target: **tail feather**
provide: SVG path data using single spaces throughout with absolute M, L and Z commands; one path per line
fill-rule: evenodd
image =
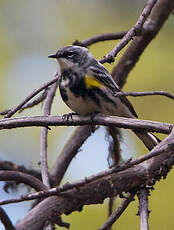
M 134 129 L 134 132 L 141 140 L 148 149 L 149 151 L 153 149 L 156 145 L 160 143 L 161 140 L 151 133 L 149 132 L 135 131 Z

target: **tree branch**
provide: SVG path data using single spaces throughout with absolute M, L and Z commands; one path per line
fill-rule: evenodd
M 5 115 L 10 112 L 10 109 L 7 109 L 2 111 L 1 110 L 0 115 Z
M 48 169 L 47 152 L 47 144 L 48 129 L 47 127 L 43 127 L 41 130 L 40 143 L 40 152 L 41 166 L 41 170 L 42 180 L 45 185 L 49 188 L 50 188 L 49 174 Z M 43 115 L 48 116 L 46 115 L 50 115 L 52 102 L 55 95 L 56 90 L 58 86 L 58 81 L 54 83 L 48 91 L 47 96 L 45 102 Z M 58 75 L 58 73 L 56 73 L 53 78 L 54 80 Z
M 132 202 L 134 197 L 136 193 L 137 192 L 133 192 L 131 193 L 126 197 L 124 199 L 117 209 L 115 210 L 103 225 L 103 226 L 98 229 L 101 230 L 108 230 L 108 228 L 110 228 L 117 220 L 122 214 L 128 206 L 130 203 L 131 202 Z
M 149 230 L 148 218 L 149 218 L 148 201 L 149 190 L 146 188 L 141 188 L 138 193 L 139 205 L 139 210 L 138 214 L 140 217 L 140 229 L 143 230 Z
M 46 186 L 38 179 L 34 176 L 32 176 L 28 174 L 12 170 L 8 171 L 9 170 L 0 170 L 0 181 L 16 181 L 20 183 L 23 183 L 30 186 L 36 190 L 37 191 L 41 191 L 46 189 Z
M 150 15 L 151 11 L 155 4 L 156 4 L 157 0 L 149 0 L 142 12 L 139 18 L 136 23 L 126 34 L 123 38 L 117 45 L 117 46 L 112 49 L 108 54 L 98 61 L 102 62 L 100 63 L 104 63 L 106 62 L 110 63 L 114 62 L 115 59 L 114 58 L 129 42 L 135 35 L 139 34 L 142 28 L 144 23 L 149 15 Z
M 60 76 L 58 76 L 53 79 L 42 85 L 42 86 L 35 90 L 24 99 L 20 104 L 9 110 L 8 109 L 8 113 L 5 116 L 5 118 L 8 118 L 12 116 L 13 115 L 23 107 L 26 103 L 40 92 L 57 81 L 58 81 Z M 2 115 L 2 112 L 1 113 Z
M 126 81 L 127 77 L 129 73 L 134 67 L 137 62 L 144 51 L 145 49 L 155 37 L 158 33 L 172 11 L 174 7 L 174 1 L 168 0 L 158 0 L 156 4 L 152 11 L 152 12 L 149 17 L 146 21 L 143 26 L 143 30 L 144 32 L 141 36 L 137 37 L 133 40 L 128 48 L 121 58 L 116 66 L 112 71 L 112 75 L 117 84 L 122 88 Z
M 121 39 L 126 35 L 127 31 L 122 31 L 124 32 L 108 33 L 102 34 L 91 36 L 93 37 L 88 38 L 85 40 L 81 41 L 81 42 L 77 40 L 74 43 L 73 41 L 73 45 L 84 46 L 86 47 L 94 44 L 98 42 L 106 41 L 111 40 L 116 40 Z
M 28 103 L 23 106 L 22 107 L 18 112 L 20 113 L 26 109 L 31 108 L 35 106 L 44 101 L 47 95 L 49 88 L 50 87 L 46 88 L 42 94 L 32 101 Z
M 135 97 L 140 96 L 151 96 L 158 95 L 165 96 L 173 100 L 174 100 L 174 95 L 170 93 L 163 91 L 148 91 L 144 92 L 119 92 L 115 94 L 116 98 L 118 95 L 118 97 L 123 96 L 131 96 Z
M 4 208 L 3 210 L 0 206 L 0 219 L 4 226 L 6 230 L 15 230 L 15 228 L 12 223 L 10 219 L 4 210 Z
M 83 206 L 81 205 L 87 204 L 92 202 L 96 203 L 97 202 L 102 202 L 105 197 L 114 195 L 113 194 L 113 187 L 111 186 L 115 186 L 113 182 L 114 175 L 109 174 L 108 179 L 107 177 L 105 182 L 105 178 L 100 178 L 99 176 L 99 181 L 94 181 L 90 182 L 93 184 L 86 183 L 82 188 L 79 188 L 79 190 L 75 187 L 72 188 L 72 191 L 64 190 L 64 194 L 63 195 L 62 193 L 60 197 L 51 197 L 45 200 L 38 205 L 34 208 L 33 212 L 30 212 L 31 216 L 27 215 L 24 219 L 20 221 L 18 225 L 17 224 L 18 229 L 26 229 L 27 225 L 30 229 L 39 229 L 40 226 L 49 218 L 56 215 L 56 214 L 60 215 L 62 213 L 70 212 L 74 210 L 78 210 Z M 159 156 L 154 160 L 158 160 L 155 162 L 157 166 L 154 165 L 153 171 L 149 171 L 150 169 L 150 164 L 154 163 L 152 158 L 149 162 L 149 167 L 148 169 L 146 165 L 141 164 L 142 169 L 137 167 L 140 165 L 136 166 L 135 166 L 134 170 L 138 169 L 136 173 L 144 176 L 143 179 L 146 183 L 154 183 L 154 179 L 155 181 L 157 176 L 158 180 L 160 176 L 163 175 L 163 170 L 162 170 L 167 162 L 170 162 L 172 165 L 174 160 L 172 154 L 168 154 L 168 156 L 166 152 L 166 154 L 168 158 L 165 158 L 165 156 Z M 169 6 L 170 8 L 172 3 L 174 5 L 172 1 L 163 0 L 159 0 L 157 4 L 157 5 L 161 3 L 165 3 L 167 8 L 167 12 L 165 7 L 163 9 L 164 14 L 162 14 L 166 17 L 167 14 L 169 14 Z M 164 133 L 169 133 L 172 127 L 172 125 L 168 124 L 164 124 L 160 123 L 161 127 L 165 126 L 165 130 Z M 131 62 L 130 59 L 123 64 L 131 66 L 128 71 L 125 67 L 125 72 L 129 72 L 132 67 L 132 63 L 134 67 L 137 60 L 135 62 Z M 11 120 L 6 121 L 8 120 L 3 119 L 0 127 L 3 129 L 4 121 L 7 122 L 5 125 Z M 133 177 L 133 176 L 127 179 L 125 175 L 125 180 L 129 182 L 129 179 L 133 179 L 133 184 L 135 177 Z M 143 129 L 147 130 L 152 131 L 151 128 L 152 122 L 149 129 L 149 127 L 149 126 Z M 133 172 L 131 167 L 127 173 L 129 176 L 129 172 Z M 159 162 L 162 157 L 164 161 L 161 161 L 161 165 L 159 165 Z M 54 121 L 52 120 L 50 125 L 54 125 Z M 130 123 L 131 121 L 129 119 L 128 124 L 129 128 L 130 127 Z M 78 119 L 75 122 L 81 121 L 80 119 L 76 118 L 74 119 Z M 92 122 L 87 124 L 93 124 L 98 121 L 93 122 L 89 121 Z M 143 30 L 147 26 L 145 22 Z M 26 221 L 30 219 L 31 217 L 31 223 Z M 159 154 L 161 150 L 159 149 L 160 150 L 155 152 Z M 168 152 L 171 149 L 166 147 Z M 105 125 L 108 121 L 106 118 L 105 123 Z M 122 173 L 118 176 L 122 176 L 123 172 L 119 172 Z M 95 195 L 97 196 L 98 193 L 98 198 L 96 199 Z M 40 121 L 43 125 L 42 121 L 42 117 Z M 126 122 L 126 120 L 122 120 L 122 122 Z M 66 125 L 72 124 L 70 123 L 66 123 Z M 117 187 L 116 188 L 116 193 L 118 192 Z M 137 54 L 136 58 L 140 57 Z M 82 119 L 82 123 L 85 121 L 87 120 L 83 120 Z M 136 128 L 139 129 L 139 126 L 136 126 Z M 156 167 L 159 166 L 159 171 Z M 144 169 L 145 167 L 147 171 L 145 172 Z M 156 169 L 158 170 L 157 174 L 155 170 Z M 143 47 L 142 45 L 141 49 L 145 49 Z M 9 126 L 8 126 L 8 128 L 14 128 Z M 142 173 L 142 170 L 145 174 L 140 174 Z M 139 186 L 140 183 L 135 185 Z M 161 17 L 163 21 L 164 17 Z M 131 46 L 134 42 L 134 40 L 131 44 Z M 122 78 L 124 82 L 124 80 L 126 78 Z M 85 194 L 85 188 L 87 189 Z M 69 154 L 71 150 L 67 153 Z M 147 172 L 151 174 L 147 174 L 146 173 Z M 95 193 L 96 191 L 97 189 L 97 194 Z M 33 216 L 35 220 L 32 219 Z M 163 11 L 159 11 L 160 13 Z M 149 26 L 148 29 L 150 31 Z M 40 125 L 38 122 L 38 126 Z M 119 181 L 119 177 L 117 178 Z M 135 124 L 134 122 L 133 127 Z M 149 176 L 150 175 L 150 178 L 148 178 Z M 155 125 L 157 125 L 156 122 Z M 157 8 L 156 6 L 155 9 Z M 101 121 L 100 119 L 99 122 Z M 135 122 L 137 121 L 136 119 Z M 31 127 L 31 122 L 30 125 Z M 127 123 L 126 126 L 127 128 Z M 122 126 L 117 126 L 120 127 Z M 159 133 L 159 128 L 158 131 Z M 93 189 L 95 188 L 96 190 Z
M 60 187 L 53 188 L 46 191 L 42 191 L 23 196 L 19 198 L 0 201 L 0 205 L 2 205 L 17 202 L 21 202 L 27 200 L 31 200 L 35 199 L 42 198 L 54 195 L 58 195 L 62 194 L 67 191 L 73 189 L 80 189 L 81 186 L 84 186 L 88 184 L 98 180 L 104 177 L 110 176 L 117 173 L 125 171 L 138 165 L 145 161 L 149 161 L 151 159 L 163 154 L 167 152 L 169 153 L 174 150 L 174 143 L 173 139 L 174 135 L 174 129 L 171 134 L 164 140 L 160 143 L 152 150 L 147 154 L 136 159 L 131 161 L 129 161 L 125 164 L 121 165 L 117 167 L 114 167 L 105 171 L 103 171 L 99 173 L 78 181 L 72 184 L 68 183 Z
M 33 176 L 40 180 L 41 180 L 41 176 L 39 171 L 33 169 L 29 169 L 27 168 L 23 165 L 18 165 L 12 162 L 8 161 L 0 161 L 0 170 L 7 170 L 11 171 L 11 170 L 25 173 Z
M 41 166 L 41 170 L 42 180 L 44 184 L 47 188 L 48 190 L 51 186 L 50 185 L 50 180 L 48 168 L 47 150 L 48 140 L 48 127 L 42 127 L 41 131 L 40 140 L 40 152 Z M 58 81 L 57 81 L 52 85 L 51 85 L 50 89 L 49 89 L 47 94 L 43 111 L 43 115 L 48 116 L 46 115 L 50 115 L 52 105 L 56 90 L 58 86 Z M 49 223 L 47 227 L 48 230 L 53 230 L 54 227 L 53 227 L 52 223 Z M 53 79 L 54 79 L 58 76 L 58 72 L 55 73 Z
M 46 220 L 52 216 L 59 215 L 63 213 L 68 214 L 72 212 L 72 211 L 81 210 L 82 206 L 91 204 L 102 203 L 105 198 L 125 192 L 131 191 L 142 186 L 149 185 L 154 185 L 156 181 L 162 177 L 166 177 L 169 170 L 174 163 L 173 142 L 174 136 L 173 131 L 166 139 L 154 148 L 160 148 L 164 144 L 168 145 L 167 151 L 161 155 L 151 159 L 145 162 L 120 172 L 114 173 L 111 175 L 105 176 L 92 182 L 86 184 L 82 186 L 70 189 L 58 196 L 52 196 L 46 199 L 41 202 L 28 213 L 16 226 L 16 230 L 23 230 L 28 228 L 26 227 L 30 227 L 30 230 L 38 230 Z M 171 148 L 171 150 L 168 149 Z
M 27 117 L 13 118 L 1 119 L 0 122 L 0 130 L 7 129 L 17 128 L 21 127 L 42 126 L 48 127 L 49 126 L 71 126 L 88 125 L 86 124 L 94 125 L 115 126 L 121 128 L 140 130 L 140 129 L 148 131 L 161 133 L 168 134 L 170 133 L 173 126 L 172 124 L 165 123 L 154 121 L 142 120 L 122 117 L 112 116 L 108 116 L 97 114 L 92 120 L 90 116 L 81 116 L 73 115 L 73 119 L 65 120 L 64 117 L 60 116 L 39 116 Z

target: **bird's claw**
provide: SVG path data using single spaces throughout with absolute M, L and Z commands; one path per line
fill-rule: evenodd
M 77 113 L 73 112 L 72 113 L 66 114 L 65 113 L 62 117 L 62 119 L 67 121 L 67 125 L 69 123 L 70 119 L 73 120 L 73 115 L 77 115 Z

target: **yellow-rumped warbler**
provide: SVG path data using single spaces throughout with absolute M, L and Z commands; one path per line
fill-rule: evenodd
M 132 105 L 129 101 L 125 96 L 117 97 L 113 94 L 120 92 L 119 88 L 105 67 L 98 62 L 89 51 L 88 49 L 83 47 L 77 46 L 68 46 L 62 48 L 57 51 L 55 55 L 47 56 L 50 58 L 55 58 L 58 62 L 60 66 L 61 70 L 61 75 L 59 85 L 61 95 L 64 102 L 75 112 L 80 115 L 88 115 L 98 113 L 110 115 L 121 116 L 129 118 L 137 118 L 137 115 Z M 152 134 L 148 132 L 134 131 L 136 135 L 140 138 L 149 150 L 150 150 L 159 143 L 159 140 Z

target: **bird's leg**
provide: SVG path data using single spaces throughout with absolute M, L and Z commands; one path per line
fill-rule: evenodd
M 64 114 L 62 117 L 62 119 L 67 121 L 67 125 L 70 125 L 68 124 L 70 119 L 73 120 L 73 115 L 79 115 L 75 112 L 71 112 L 73 113 Z
M 99 114 L 99 112 L 95 112 L 91 114 L 90 115 L 92 123 L 94 122 L 94 119 L 97 114 Z

